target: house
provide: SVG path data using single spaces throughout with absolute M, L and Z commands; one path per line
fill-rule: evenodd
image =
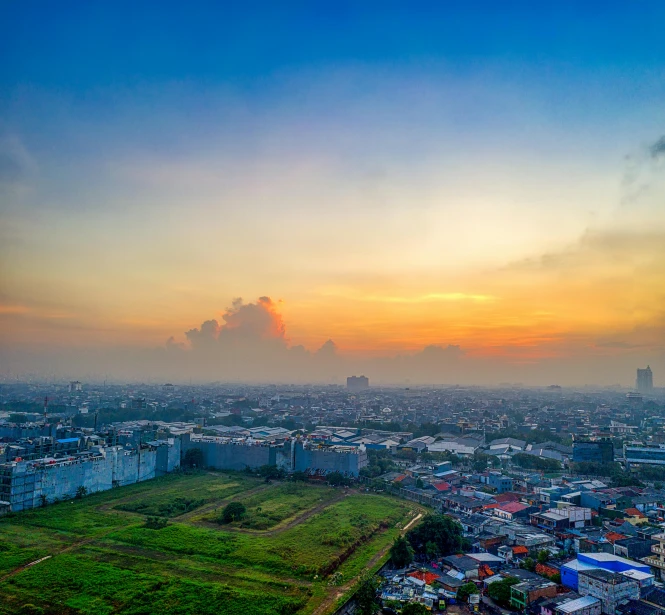
M 601 615 L 602 609 L 602 604 L 599 599 L 589 595 L 577 599 L 564 602 L 555 608 L 555 615 Z
M 511 597 L 510 601 L 513 608 L 520 610 L 524 610 L 534 601 L 539 598 L 544 597 L 553 598 L 557 593 L 557 585 L 550 581 L 545 580 L 539 577 L 538 580 L 531 580 L 522 582 L 515 585 L 511 586 Z
M 465 534 L 473 536 L 479 535 L 483 531 L 483 527 L 490 523 L 491 518 L 481 514 L 473 514 L 468 516 L 464 516 L 459 519 L 460 524 L 461 524 Z
M 514 546 L 504 545 L 499 547 L 497 551 L 497 556 L 500 557 L 507 563 L 521 560 L 528 556 L 529 551 L 526 546 Z
M 622 557 L 639 560 L 650 555 L 652 551 L 651 546 L 658 544 L 656 540 L 647 540 L 635 537 L 624 537 L 619 539 L 615 539 L 613 544 L 614 550 L 614 554 Z
M 499 494 L 512 491 L 513 486 L 513 482 L 512 478 L 508 477 L 498 474 L 494 473 L 490 473 L 488 479 L 487 484 Z
M 625 521 L 633 525 L 639 525 L 648 523 L 649 521 L 645 514 L 644 514 L 636 508 L 632 507 L 626 508 L 623 512 Z
M 472 579 L 478 579 L 478 570 L 480 565 L 479 561 L 471 558 L 465 555 L 453 555 L 442 558 L 442 562 L 458 573 L 456 576 L 459 578 Z
M 533 511 L 533 507 L 527 505 L 519 502 L 508 502 L 510 503 L 500 504 L 495 508 L 493 510 L 493 514 L 498 517 L 510 521 L 521 518 L 528 518 L 529 513 Z
M 639 599 L 640 595 L 639 583 L 619 573 L 597 568 L 579 572 L 579 579 L 578 592 L 583 596 L 592 596 L 599 599 L 602 604 L 602 613 L 609 615 L 614 615 L 618 603 L 625 599 Z
M 561 604 L 575 600 L 581 597 L 576 592 L 567 592 L 563 594 L 559 594 L 552 598 L 543 598 L 536 602 L 536 603 L 540 602 L 540 611 L 539 615 L 555 615 L 555 609 Z

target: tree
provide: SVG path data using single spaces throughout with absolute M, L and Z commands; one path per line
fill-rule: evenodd
M 422 489 L 424 488 L 424 484 L 421 478 L 419 477 L 418 476 L 416 483 L 416 488 Z
M 230 523 L 241 519 L 245 515 L 246 511 L 245 505 L 240 502 L 231 502 L 225 506 L 222 512 L 221 518 L 224 523 Z
M 77 488 L 76 492 L 75 499 L 81 499 L 88 494 L 88 489 L 84 486 L 82 485 Z
M 399 536 L 394 542 L 390 549 L 390 556 L 393 563 L 397 568 L 404 568 L 413 561 L 414 550 L 404 536 Z
M 471 594 L 479 593 L 478 589 L 473 582 L 468 582 L 459 587 L 457 594 L 457 599 L 461 601 L 466 601 Z
M 469 541 L 463 537 L 463 533 L 462 526 L 456 521 L 448 515 L 436 514 L 429 514 L 423 519 L 422 523 L 417 526 L 408 532 L 406 536 L 408 541 L 418 553 L 426 553 L 427 549 L 427 543 L 431 542 L 435 544 L 439 553 L 446 555 L 460 551 L 470 547 Z
M 402 615 L 427 615 L 430 613 L 427 609 L 422 603 L 411 602 L 406 604 L 403 608 L 401 612 Z
M 508 577 L 503 580 L 490 583 L 488 587 L 488 594 L 491 599 L 501 606 L 506 607 L 510 606 L 511 586 L 520 582 L 516 577 Z
M 532 572 L 534 571 L 536 566 L 536 562 L 530 557 L 526 557 L 521 563 L 521 568 Z
M 330 472 L 326 477 L 327 482 L 331 485 L 334 486 L 347 485 L 349 481 L 342 473 L 338 472 Z
M 376 595 L 379 585 L 375 578 L 367 571 L 361 577 L 355 596 L 356 605 L 357 605 L 355 613 L 358 615 L 373 615 L 378 612 L 379 607 L 376 601 Z
M 204 455 L 202 449 L 195 447 L 187 450 L 183 458 L 183 466 L 187 468 L 200 468 L 204 467 Z
M 545 550 L 540 550 L 537 556 L 537 559 L 538 563 L 542 564 L 546 564 L 549 559 L 550 559 L 550 555 L 549 551 Z
M 434 559 L 438 555 L 439 549 L 436 543 L 432 541 L 428 541 L 425 546 L 425 553 L 429 559 Z

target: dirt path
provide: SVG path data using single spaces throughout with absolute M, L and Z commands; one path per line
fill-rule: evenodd
M 263 484 L 247 491 L 240 492 L 204 505 L 191 511 L 172 518 L 173 521 L 182 522 L 189 522 L 190 519 L 214 510 L 218 508 L 228 501 L 236 498 L 241 500 L 247 497 L 251 497 L 257 493 L 264 491 L 270 488 L 271 484 Z
M 312 615 L 325 615 L 334 604 L 347 592 L 352 588 L 356 581 L 355 577 L 340 587 L 335 587 L 331 588 L 329 594 L 319 606 L 313 611 Z M 365 568 L 370 569 L 376 565 L 389 551 L 392 545 L 388 545 L 375 554 L 367 564 Z M 423 513 L 419 513 L 399 532 L 403 534 L 415 523 L 422 518 Z

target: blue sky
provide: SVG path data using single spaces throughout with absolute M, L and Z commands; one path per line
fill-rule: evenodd
M 646 330 L 664 331 L 665 317 L 650 307 L 662 303 L 658 290 L 665 261 L 652 234 L 665 233 L 662 158 L 649 155 L 649 147 L 665 133 L 665 5 L 661 2 L 538 2 L 322 3 L 30 2 L 4 3 L 0 17 L 0 268 L 0 342 L 17 352 L 125 345 L 155 346 L 224 311 L 234 297 L 279 299 L 290 342 L 315 348 L 332 336 L 343 352 L 376 356 L 450 343 L 486 356 L 568 356 L 607 338 L 652 358 L 661 356 L 665 342 L 643 343 Z M 596 302 L 584 300 L 564 264 L 573 260 Z M 608 281 L 645 280 L 628 298 L 614 295 Z M 548 263 L 527 280 L 521 263 Z M 538 288 L 539 303 L 524 290 Z

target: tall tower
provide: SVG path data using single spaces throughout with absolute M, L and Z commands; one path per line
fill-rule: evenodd
M 637 391 L 641 393 L 651 393 L 653 389 L 653 375 L 649 365 L 646 369 L 637 369 L 637 373 L 636 386 Z

